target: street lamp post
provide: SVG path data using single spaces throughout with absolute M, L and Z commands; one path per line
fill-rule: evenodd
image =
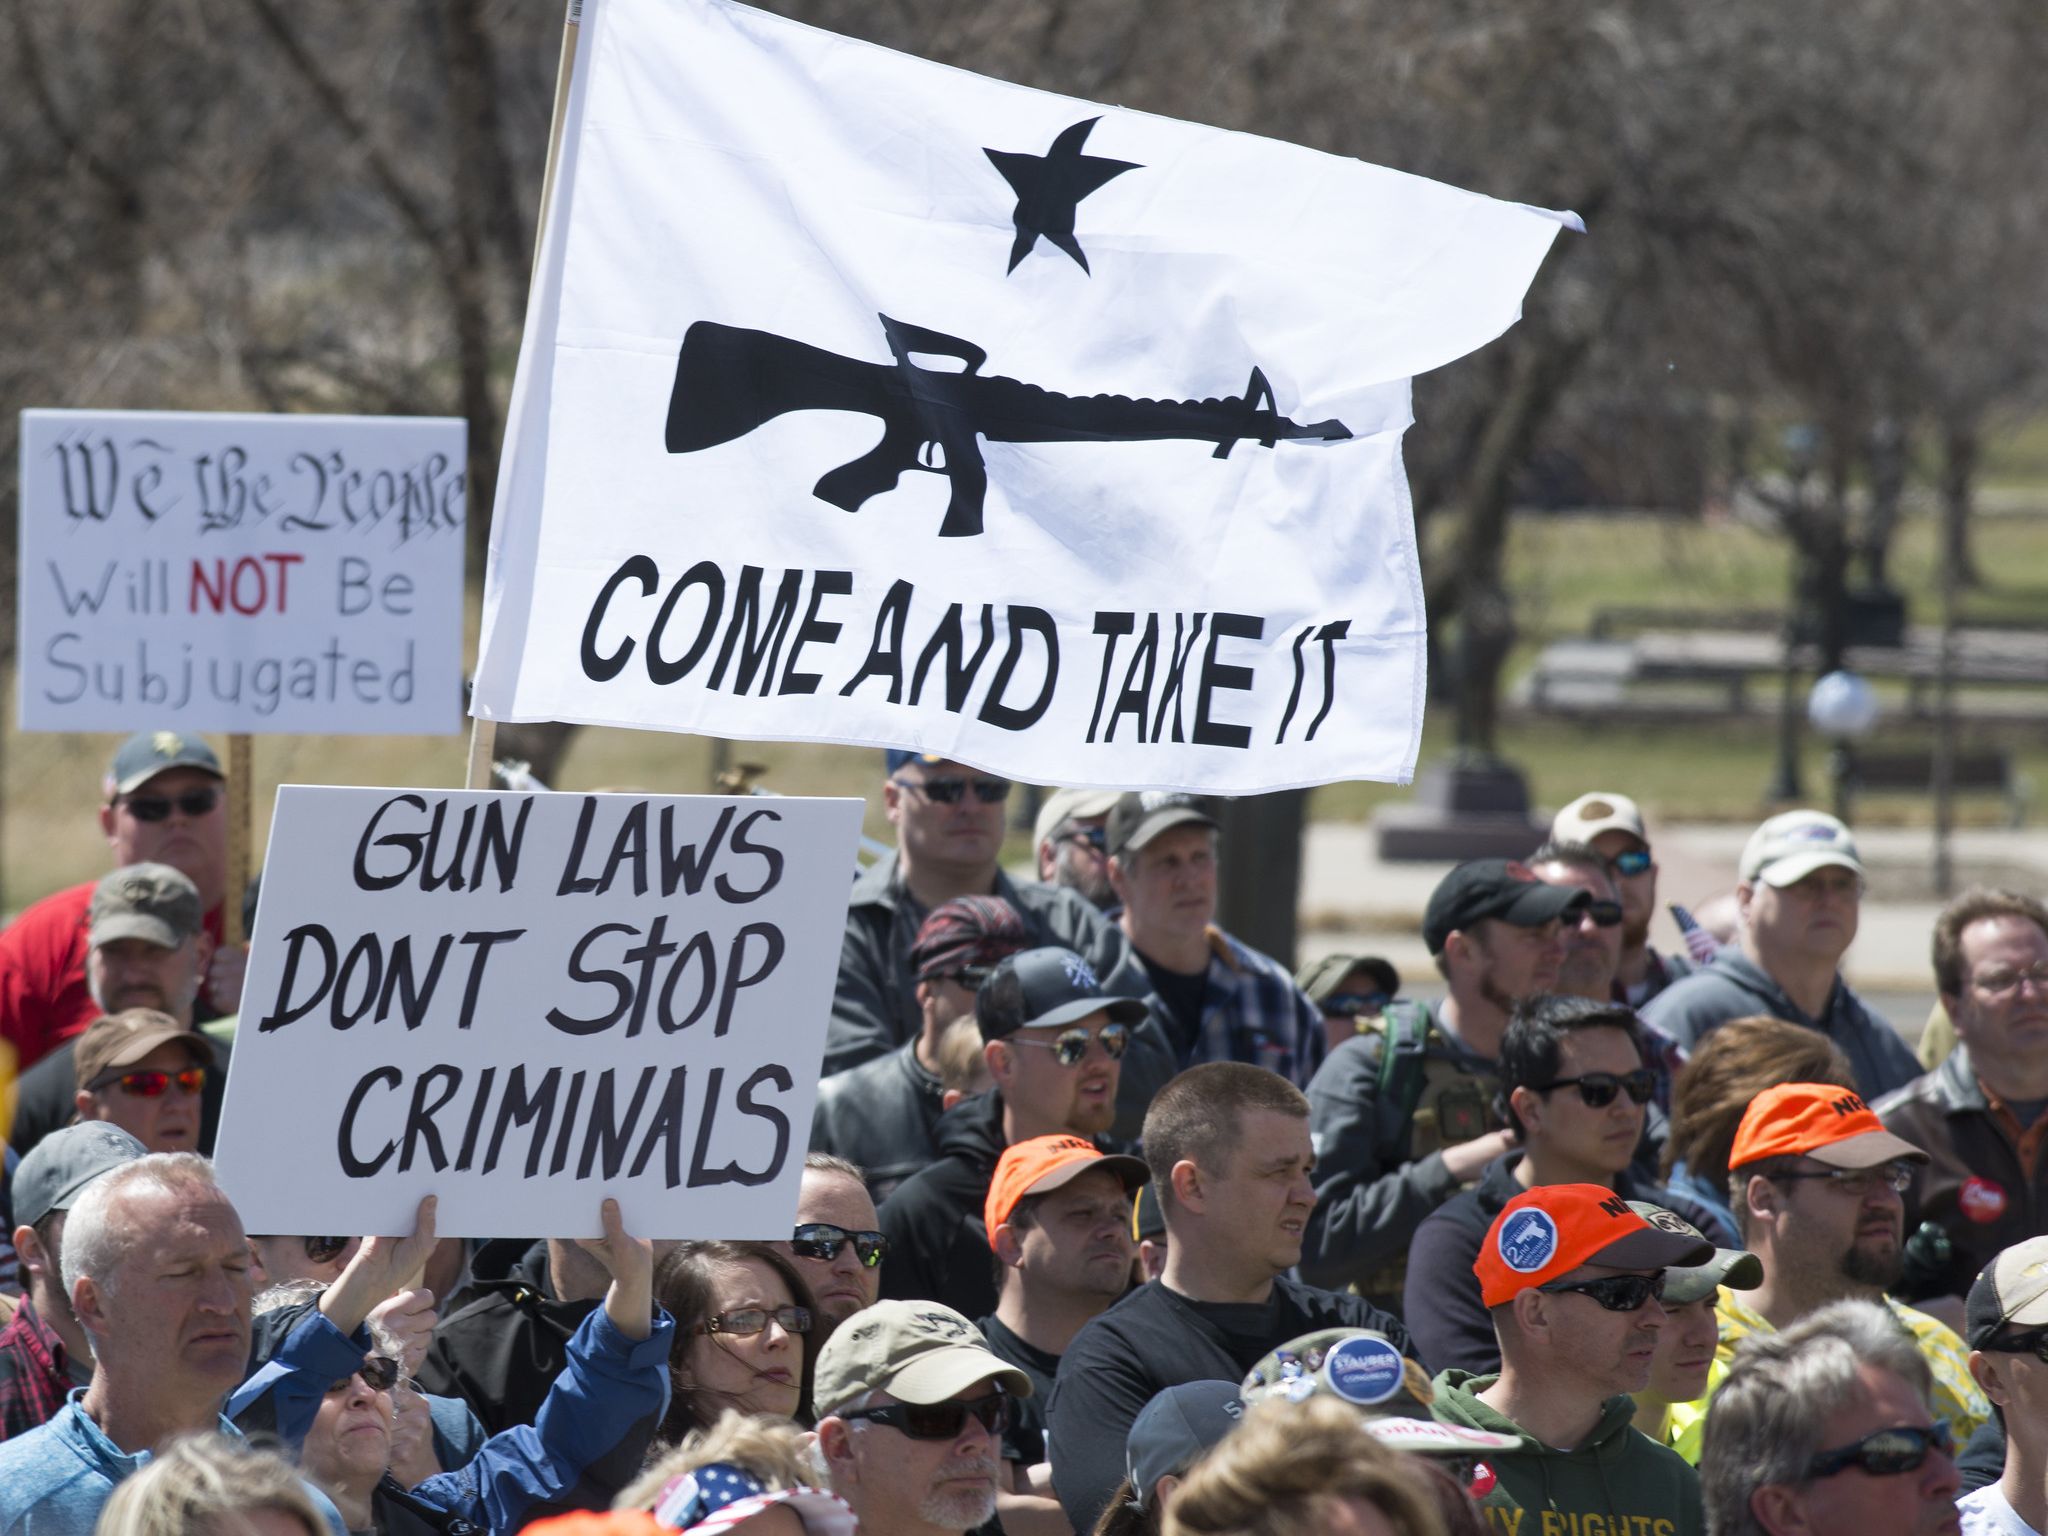
M 1795 803 L 1803 798 L 1799 760 L 1799 731 L 1800 709 L 1797 660 L 1808 540 L 1806 486 L 1818 462 L 1820 442 L 1818 430 L 1809 424 L 1796 424 L 1785 429 L 1781 440 L 1790 486 L 1790 498 L 1781 510 L 1791 550 L 1789 592 L 1782 630 L 1781 689 L 1776 769 L 1766 797 L 1774 803 Z
M 1807 714 L 1814 727 L 1833 740 L 1829 761 L 1834 816 L 1845 823 L 1850 820 L 1852 792 L 1855 781 L 1854 743 L 1869 731 L 1879 712 L 1878 700 L 1867 681 L 1855 673 L 1839 670 L 1818 678 L 1808 698 Z

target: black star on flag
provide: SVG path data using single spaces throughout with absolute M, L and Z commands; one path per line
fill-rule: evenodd
M 1143 168 L 1135 163 L 1081 154 L 1082 147 L 1098 118 L 1092 118 L 1063 129 L 1044 156 L 986 148 L 985 153 L 1017 194 L 1018 201 L 1013 217 L 1016 233 L 1007 270 L 1013 272 L 1041 236 L 1065 252 L 1087 273 L 1090 266 L 1074 234 L 1078 202 L 1124 171 Z

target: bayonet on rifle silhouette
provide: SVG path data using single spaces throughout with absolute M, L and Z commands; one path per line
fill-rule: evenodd
M 949 477 L 951 493 L 940 536 L 980 535 L 988 476 L 978 440 L 1015 443 L 1104 442 L 1182 439 L 1214 443 L 1214 458 L 1225 458 L 1238 441 L 1253 440 L 1270 449 L 1280 440 L 1344 440 L 1352 435 L 1340 420 L 1303 425 L 1278 413 L 1265 373 L 1254 366 L 1243 397 L 1184 400 L 1064 395 L 1010 378 L 980 373 L 987 353 L 964 339 L 880 316 L 894 364 L 866 362 L 772 333 L 699 320 L 689 327 L 682 341 L 664 438 L 669 453 L 696 452 L 738 439 L 779 415 L 799 410 L 833 410 L 871 415 L 882 421 L 882 438 L 869 452 L 826 473 L 813 486 L 817 497 L 850 513 L 897 484 L 903 472 L 917 468 Z M 954 358 L 964 366 L 960 371 L 927 368 L 912 360 L 917 355 Z

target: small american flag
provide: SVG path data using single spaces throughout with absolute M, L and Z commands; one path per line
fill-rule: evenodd
M 1689 954 L 1696 964 L 1704 966 L 1713 962 L 1722 947 L 1712 934 L 1702 927 L 1688 909 L 1674 902 L 1668 908 L 1684 940 Z

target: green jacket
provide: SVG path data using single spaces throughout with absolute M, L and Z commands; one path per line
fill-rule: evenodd
M 1591 1434 L 1577 1447 L 1565 1451 L 1543 1445 L 1475 1395 L 1498 1378 L 1449 1369 L 1436 1377 L 1432 1413 L 1442 1422 L 1522 1437 L 1523 1449 L 1488 1459 L 1475 1477 L 1474 1490 L 1496 1536 L 1704 1536 L 1705 1524 L 1697 1474 L 1681 1457 L 1630 1427 L 1635 1405 L 1625 1394 L 1608 1400 Z M 1481 1493 L 1490 1471 L 1492 1486 Z

